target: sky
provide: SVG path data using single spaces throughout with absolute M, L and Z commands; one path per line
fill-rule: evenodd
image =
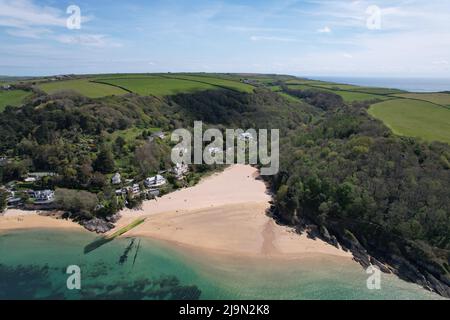
M 288 74 L 302 76 L 406 77 L 450 77 L 450 0 L 358 0 L 221 0 L 129 0 L 125 1 L 85 0 L 62 1 L 50 0 L 0 0 L 0 75 L 29 76 L 67 74 L 158 72 L 240 72 Z M 77 11 L 68 10 L 69 6 L 80 8 L 79 28 L 77 28 Z

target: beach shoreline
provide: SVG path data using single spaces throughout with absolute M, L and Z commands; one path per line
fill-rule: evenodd
M 141 210 L 125 210 L 121 212 L 122 217 L 109 235 L 139 218 L 146 218 L 145 222 L 126 233 L 121 237 L 143 237 L 164 242 L 188 252 L 203 252 L 210 256 L 217 255 L 227 257 L 248 257 L 281 260 L 303 259 L 308 257 L 324 255 L 352 260 L 352 254 L 320 240 L 311 239 L 305 234 L 300 235 L 294 229 L 278 225 L 268 214 L 272 198 L 264 181 L 259 178 L 258 170 L 254 167 L 242 165 L 235 165 L 208 177 L 192 188 L 183 189 L 154 200 L 144 202 Z M 4 216 L 0 217 L 0 233 L 15 230 L 40 229 L 67 229 L 83 231 L 81 226 L 71 221 L 41 215 L 35 211 L 8 210 Z

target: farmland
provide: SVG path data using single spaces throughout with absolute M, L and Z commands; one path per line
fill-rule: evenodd
M 366 101 L 381 100 L 387 100 L 392 98 L 382 95 L 372 94 L 355 91 L 346 90 L 342 89 L 335 90 L 323 87 L 313 86 L 306 84 L 300 85 L 289 85 L 288 88 L 296 90 L 320 90 L 334 93 L 342 97 L 344 101 L 349 103 L 354 102 Z
M 39 88 L 49 94 L 53 94 L 62 91 L 73 91 L 90 98 L 99 98 L 107 96 L 118 95 L 122 95 L 128 93 L 124 90 L 113 86 L 92 82 L 87 79 L 80 79 L 78 80 L 57 81 L 44 83 L 38 85 Z
M 8 105 L 11 106 L 17 106 L 21 105 L 24 99 L 30 95 L 30 93 L 22 90 L 12 90 L 8 91 L 0 91 L 0 112 L 2 112 Z
M 152 95 L 160 97 L 179 93 L 194 92 L 213 89 L 217 89 L 217 87 L 209 84 L 190 81 L 188 80 L 173 79 L 153 76 L 146 76 L 148 77 L 130 78 L 109 78 L 96 80 L 107 85 L 116 86 L 137 94 L 145 96 Z
M 253 91 L 253 87 L 247 84 L 241 82 L 237 80 L 230 80 L 216 77 L 206 76 L 200 75 L 202 76 L 194 75 L 174 75 L 169 78 L 178 79 L 183 79 L 196 82 L 205 83 L 216 86 L 238 91 L 250 93 Z
M 237 80 L 231 80 L 219 77 L 215 77 L 202 75 L 171 74 L 169 75 L 138 76 L 128 75 L 124 77 L 116 77 L 100 78 L 96 79 L 97 82 L 119 87 L 140 95 L 152 95 L 161 97 L 181 93 L 218 89 L 228 89 L 243 92 L 252 92 L 253 88 L 252 86 L 242 83 Z
M 450 94 L 446 93 L 404 93 L 406 94 L 401 94 L 395 95 L 398 97 L 421 100 L 445 106 L 450 106 Z
M 428 102 L 422 101 L 403 99 L 397 99 L 379 103 L 374 105 L 369 109 L 369 113 L 376 118 L 381 120 L 395 133 L 399 135 L 415 137 L 421 138 L 427 141 L 438 141 L 450 143 L 450 110 Z

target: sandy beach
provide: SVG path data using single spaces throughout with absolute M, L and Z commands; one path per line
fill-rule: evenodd
M 146 217 L 146 221 L 142 224 L 124 235 L 124 237 L 148 237 L 180 247 L 244 257 L 272 257 L 294 259 L 314 255 L 326 255 L 351 259 L 351 254 L 336 248 L 320 240 L 313 240 L 304 235 L 298 235 L 293 229 L 278 225 L 266 214 L 270 206 L 271 197 L 264 182 L 259 178 L 257 169 L 250 166 L 234 165 L 205 179 L 194 187 L 177 191 L 155 200 L 145 202 L 141 210 L 123 210 L 121 219 L 113 232 L 140 217 Z M 0 219 L 0 231 L 40 228 L 52 228 L 85 230 L 80 226 L 70 221 L 40 215 L 36 212 L 9 210 Z
M 258 170 L 250 166 L 235 165 L 228 168 L 223 172 L 207 178 L 195 187 L 181 190 L 163 197 L 157 200 L 146 202 L 141 210 L 137 211 L 126 210 L 122 212 L 123 217 L 119 222 L 118 227 L 128 224 L 138 217 L 147 217 L 145 222 L 125 235 L 126 237 L 141 236 L 166 241 L 182 247 L 206 250 L 211 252 L 243 256 L 288 258 L 287 259 L 304 257 L 306 255 L 321 254 L 350 258 L 352 254 L 336 248 L 322 241 L 310 239 L 305 235 L 298 235 L 293 229 L 277 225 L 274 220 L 267 216 L 267 211 L 270 206 L 271 197 L 264 182 L 258 178 Z
M 17 210 L 7 210 L 3 216 L 0 216 L 0 232 L 5 232 L 13 230 L 41 229 L 50 229 L 54 228 L 59 229 L 84 230 L 81 226 L 69 220 L 57 219 L 53 217 L 40 215 L 38 211 L 29 211 Z

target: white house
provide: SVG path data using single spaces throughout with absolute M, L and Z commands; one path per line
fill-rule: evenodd
M 38 180 L 34 177 L 28 177 L 24 179 L 24 182 L 29 183 L 33 183 L 37 181 Z
M 113 185 L 117 185 L 121 184 L 121 177 L 120 173 L 116 173 L 111 179 Z
M 33 196 L 35 200 L 35 203 L 50 203 L 54 201 L 55 194 L 54 191 L 50 190 L 44 190 L 42 191 L 34 191 L 34 195 Z
M 147 188 L 151 188 L 160 187 L 166 184 L 166 180 L 163 176 L 159 175 L 153 177 L 145 179 L 144 183 Z

